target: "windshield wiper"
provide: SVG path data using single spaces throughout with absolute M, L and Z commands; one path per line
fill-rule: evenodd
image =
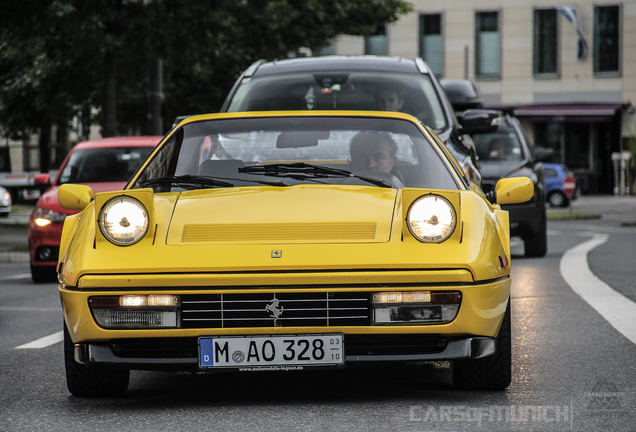
M 159 178 L 140 180 L 139 185 L 143 187 L 154 184 L 159 185 L 164 185 L 168 184 L 173 185 L 188 185 L 193 186 L 198 185 L 205 186 L 228 187 L 234 187 L 232 183 L 205 176 L 183 175 L 178 176 L 171 176 Z
M 280 177 L 287 177 L 299 180 L 304 180 L 316 178 L 350 177 L 359 179 L 380 187 L 392 188 L 392 185 L 383 180 L 365 176 L 360 176 L 343 169 L 332 168 L 324 166 L 299 162 L 295 163 L 281 163 L 241 167 L 237 170 L 242 173 L 256 174 Z
M 152 184 L 158 184 L 162 185 L 169 184 L 213 186 L 222 187 L 233 187 L 236 185 L 226 180 L 255 183 L 271 186 L 282 186 L 280 187 L 290 186 L 290 184 L 282 181 L 266 181 L 250 179 L 239 179 L 219 177 L 186 175 L 180 175 L 182 176 L 177 176 L 143 180 L 138 183 L 143 187 Z

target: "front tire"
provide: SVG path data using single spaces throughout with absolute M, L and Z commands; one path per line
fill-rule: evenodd
M 510 311 L 510 299 L 508 303 L 500 329 L 496 339 L 496 352 L 490 356 L 478 359 L 460 360 L 453 361 L 453 383 L 458 387 L 463 389 L 478 390 L 504 390 L 510 385 L 512 372 L 512 349 L 511 334 Z
M 30 264 L 31 277 L 34 283 L 38 283 L 57 282 L 57 275 L 55 267 L 43 266 L 37 266 Z
M 66 373 L 66 378 L 68 390 L 75 396 L 80 397 L 112 397 L 121 395 L 127 390 L 129 383 L 129 371 L 108 368 L 100 365 L 92 365 L 87 367 L 77 363 L 74 359 L 74 346 L 65 323 L 64 328 L 64 357 Z
M 525 256 L 533 258 L 536 257 L 544 257 L 547 253 L 547 219 L 545 209 L 543 209 L 537 232 L 533 235 L 529 236 L 523 238 L 524 242 L 524 248 Z

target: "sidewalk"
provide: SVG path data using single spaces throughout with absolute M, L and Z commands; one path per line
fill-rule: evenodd
M 626 222 L 636 222 L 636 196 L 593 195 L 595 196 L 582 196 L 571 202 L 571 208 L 572 214 L 583 214 L 592 217 L 610 217 L 616 219 L 622 219 Z M 554 209 L 548 207 L 548 220 L 551 215 L 563 214 L 570 211 L 568 208 Z
M 22 225 L 27 226 L 29 218 L 32 211 L 32 207 L 28 209 L 24 209 L 12 210 L 10 214 L 6 217 L 0 218 L 0 225 Z
M 0 217 L 0 230 L 4 234 L 0 239 L 0 263 L 29 263 L 29 254 L 23 251 L 28 247 L 27 234 L 27 229 L 28 221 L 32 208 L 24 206 L 20 206 L 20 208 L 12 210 L 8 217 Z M 18 253 L 14 249 L 20 250 Z

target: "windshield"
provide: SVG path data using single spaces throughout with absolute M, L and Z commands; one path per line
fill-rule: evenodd
M 98 148 L 78 150 L 71 155 L 58 180 L 58 184 L 75 183 L 118 182 L 127 182 L 142 163 L 152 151 L 154 147 L 113 147 L 109 148 Z
M 472 136 L 480 162 L 511 161 L 522 161 L 524 157 L 520 142 L 516 133 L 512 127 L 501 125 L 495 133 L 487 134 L 477 134 Z
M 365 110 L 398 111 L 413 115 L 435 131 L 441 131 L 448 127 L 447 119 L 432 81 L 427 75 L 378 72 L 312 73 L 307 72 L 243 79 L 228 108 L 228 112 L 286 110 Z
M 157 192 L 178 191 L 197 188 L 252 186 L 262 184 L 276 186 L 288 186 L 300 184 L 345 184 L 399 188 L 406 186 L 457 190 L 458 186 L 446 163 L 421 131 L 411 122 L 397 119 L 322 117 L 269 117 L 265 118 L 219 119 L 188 123 L 178 130 L 162 146 L 131 187 L 152 187 Z

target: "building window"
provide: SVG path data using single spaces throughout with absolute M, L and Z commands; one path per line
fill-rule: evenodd
M 556 75 L 558 72 L 557 11 L 556 9 L 539 9 L 534 11 L 534 75 Z
M 442 14 L 424 14 L 420 16 L 420 39 L 419 54 L 429 66 L 434 73 L 439 77 L 443 76 L 443 49 L 442 26 Z
M 365 37 L 365 54 L 368 55 L 380 55 L 378 56 L 388 55 L 388 43 L 385 26 L 381 26 L 378 30 L 374 35 L 370 35 Z
M 500 56 L 500 45 L 499 12 L 495 11 L 493 12 L 478 12 L 476 15 L 476 29 L 475 60 L 476 68 L 475 75 L 482 78 L 495 77 L 500 77 L 500 65 L 501 61 Z
M 619 6 L 599 6 L 594 8 L 594 73 L 616 73 L 620 72 L 620 43 L 619 39 L 620 15 Z

